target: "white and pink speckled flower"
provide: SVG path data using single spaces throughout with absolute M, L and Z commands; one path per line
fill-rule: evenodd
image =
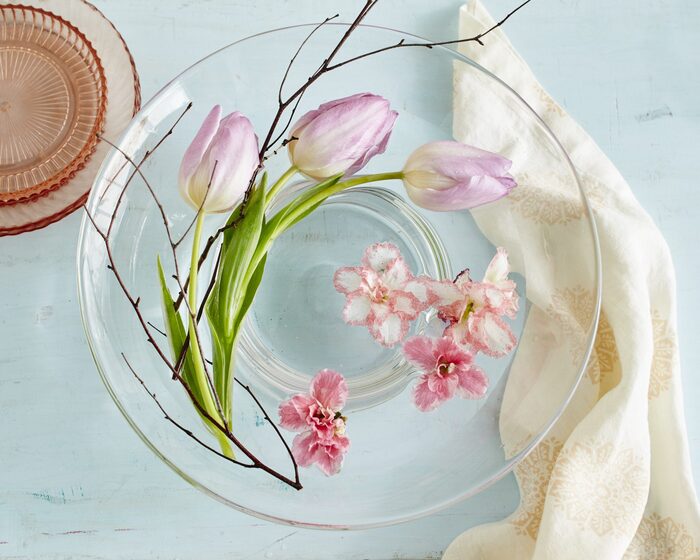
M 344 457 L 350 446 L 350 440 L 345 434 L 346 418 L 340 413 L 348 397 L 348 389 L 344 377 L 336 371 L 325 369 L 318 372 L 312 381 L 309 394 L 298 394 L 280 404 L 279 408 L 280 426 L 288 430 L 300 432 L 293 441 L 292 452 L 297 464 L 304 467 L 316 464 L 323 473 L 330 476 L 340 471 Z
M 476 399 L 484 396 L 488 386 L 488 380 L 483 371 L 474 364 L 474 356 L 471 352 L 458 344 L 449 336 L 435 339 L 423 336 L 409 338 L 404 345 L 404 353 L 407 359 L 424 372 L 413 391 L 413 399 L 416 406 L 422 411 L 429 411 L 458 394 L 462 398 Z
M 411 322 L 430 305 L 433 296 L 427 286 L 431 281 L 427 278 L 414 276 L 403 259 L 398 248 L 391 243 L 377 243 L 367 248 L 362 260 L 362 266 L 339 268 L 334 275 L 334 285 L 337 291 L 346 295 L 346 302 L 343 312 L 343 319 L 350 325 L 367 326 L 370 333 L 380 344 L 389 347 L 394 346 L 406 336 Z
M 473 281 L 467 270 L 460 274 L 454 282 L 444 281 L 431 283 L 431 290 L 440 318 L 449 323 L 444 334 L 453 338 L 459 343 L 494 357 L 504 356 L 514 348 L 517 339 L 502 317 L 514 318 L 518 309 L 518 296 L 515 283 L 508 278 L 509 270 L 508 258 L 505 249 L 499 248 L 487 269 L 482 282 Z

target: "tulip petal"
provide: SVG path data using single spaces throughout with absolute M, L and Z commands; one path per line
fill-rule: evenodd
M 507 195 L 516 185 L 515 181 L 510 176 L 497 178 L 486 176 L 470 178 L 465 182 L 456 185 L 450 188 L 440 190 L 431 188 L 418 189 L 406 182 L 406 190 L 409 197 L 417 206 L 435 211 L 453 211 L 474 208 L 497 200 Z
M 207 115 L 189 147 L 188 147 L 183 156 L 180 168 L 180 184 L 186 182 L 192 175 L 201 161 L 212 140 L 219 129 L 219 125 L 222 109 L 220 105 L 215 105 Z
M 428 143 L 415 150 L 409 157 L 404 168 L 404 182 L 409 196 L 413 202 L 422 207 L 436 211 L 447 211 L 473 208 L 496 200 L 506 195 L 516 186 L 516 182 L 508 172 L 513 162 L 497 154 L 457 142 L 447 141 Z
M 249 120 L 239 113 L 233 113 L 224 119 L 205 156 L 209 165 L 202 168 L 204 172 L 210 173 L 208 177 L 196 175 L 197 180 L 206 187 L 211 182 L 205 203 L 205 211 L 212 212 L 223 212 L 231 210 L 241 199 L 249 185 L 250 179 L 259 162 L 257 137 Z

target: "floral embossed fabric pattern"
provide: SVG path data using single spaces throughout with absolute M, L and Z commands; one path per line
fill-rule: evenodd
M 689 462 L 683 415 L 676 328 L 675 280 L 673 266 L 664 240 L 617 170 L 590 138 L 545 91 L 499 29 L 484 38 L 485 46 L 467 43 L 460 45 L 462 52 L 504 80 L 531 105 L 562 142 L 574 164 L 596 220 L 600 240 L 603 277 L 601 312 L 591 359 L 573 398 L 551 431 L 514 470 L 522 499 L 516 511 L 503 521 L 473 528 L 456 538 L 444 553 L 444 560 L 559 560 L 563 559 L 632 560 L 700 560 L 700 515 Z M 596 307 L 596 293 L 586 281 L 590 264 L 571 259 L 571 280 L 567 285 L 545 274 L 528 277 L 527 295 L 530 312 L 504 393 L 500 431 L 507 454 L 516 454 L 529 432 L 530 417 L 537 418 L 545 398 L 530 401 L 519 398 L 525 385 L 538 384 L 556 400 L 556 364 L 538 360 L 538 348 L 545 343 L 558 350 L 557 360 L 581 362 L 589 346 L 588 318 Z M 540 244 L 550 236 L 569 239 L 571 253 L 575 253 L 588 212 L 579 195 L 565 184 L 559 171 L 542 168 L 523 176 L 512 170 L 521 186 L 503 201 L 471 211 L 481 231 L 497 246 L 505 247 L 522 270 L 542 270 L 549 256 Z M 475 138 L 514 161 L 538 157 L 526 145 L 503 145 L 487 130 L 474 128 L 473 112 L 488 109 L 491 100 L 479 99 L 455 65 L 453 134 L 458 141 L 472 144 Z M 470 0 L 460 11 L 460 37 L 471 37 L 494 22 L 478 0 Z

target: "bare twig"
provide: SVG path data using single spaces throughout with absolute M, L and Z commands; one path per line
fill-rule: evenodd
M 246 391 L 256 404 L 261 412 L 262 412 L 265 420 L 270 424 L 280 440 L 281 440 L 289 456 L 292 460 L 293 466 L 294 464 L 295 475 L 298 479 L 298 467 L 291 450 L 288 444 L 281 433 L 277 425 L 273 421 L 259 400 L 247 384 L 242 383 L 237 377 L 234 377 L 234 381 Z
M 503 25 L 507 20 L 532 0 L 526 0 L 489 28 L 474 36 L 460 39 L 434 42 L 408 42 L 403 38 L 395 44 L 373 50 L 347 59 L 327 67 L 325 71 L 331 71 L 339 68 L 351 63 L 374 55 L 399 48 L 416 47 L 432 48 L 438 46 L 445 46 L 461 44 L 471 42 L 475 42 L 483 46 L 484 44 L 482 39 L 487 35 Z
M 206 443 L 199 438 L 190 430 L 186 428 L 170 416 L 159 401 L 155 393 L 151 391 L 129 362 L 124 353 L 120 354 L 131 372 L 141 385 L 145 391 L 154 402 L 164 415 L 165 419 L 173 424 L 181 431 L 200 445 L 218 456 L 232 463 L 245 468 L 256 468 L 255 464 L 250 464 L 241 462 L 231 457 L 225 455 L 216 449 Z

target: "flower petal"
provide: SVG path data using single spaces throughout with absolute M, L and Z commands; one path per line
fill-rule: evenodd
M 181 185 L 189 179 L 197 168 L 216 133 L 219 127 L 222 110 L 221 105 L 215 105 L 206 116 L 192 142 L 185 152 L 183 156 L 180 168 L 180 183 Z
M 419 382 L 414 387 L 412 397 L 413 395 L 413 401 L 417 408 L 423 412 L 426 412 L 435 409 L 441 402 L 437 394 L 430 389 L 429 384 L 429 379 L 432 374 L 423 374 L 420 378 Z
M 494 357 L 500 357 L 506 355 L 515 347 L 516 339 L 514 335 L 506 323 L 499 317 L 493 313 L 486 312 L 473 314 L 469 317 L 468 325 L 469 331 L 468 340 L 476 349 Z
M 289 155 L 295 165 L 306 175 L 319 179 L 326 178 L 339 173 L 354 173 L 366 164 L 372 157 L 385 149 L 390 133 L 397 115 L 395 111 L 391 111 L 387 100 L 379 96 L 368 93 L 361 93 L 344 98 L 325 103 L 317 109 L 306 114 L 293 126 L 291 136 L 297 139 L 289 143 Z
M 306 467 L 311 465 L 317 460 L 318 445 L 318 441 L 315 435 L 312 431 L 306 431 L 299 434 L 294 438 L 292 446 L 292 453 L 296 462 L 299 466 Z
M 473 353 L 460 344 L 455 340 L 453 336 L 444 336 L 434 341 L 434 350 L 436 358 L 439 357 L 443 363 L 449 363 L 458 366 L 470 366 L 473 362 Z
M 441 319 L 447 322 L 455 322 L 460 321 L 467 302 L 465 293 L 454 283 L 447 280 L 441 281 L 432 281 L 428 283 L 428 288 L 430 292 L 430 300 L 432 304 L 438 311 Z
M 474 208 L 497 200 L 507 195 L 517 185 L 510 175 L 503 177 L 478 176 L 469 178 L 448 189 L 416 188 L 406 182 L 406 190 L 409 197 L 417 206 L 439 212 L 447 212 Z
M 374 321 L 369 324 L 370 334 L 382 345 L 388 347 L 392 347 L 404 338 L 408 330 L 408 322 L 402 318 L 399 314 L 389 312 L 382 316 L 376 317 Z
M 341 409 L 347 400 L 348 392 L 348 388 L 343 375 L 333 370 L 327 369 L 323 369 L 317 373 L 311 384 L 310 393 L 319 403 L 326 408 L 337 412 Z
M 328 444 L 319 444 L 315 455 L 316 459 L 316 463 L 319 468 L 325 475 L 330 476 L 337 474 L 341 469 L 345 454 L 350 446 L 349 437 L 342 435 L 336 435 L 333 439 L 332 443 Z
M 427 285 L 434 299 L 434 305 L 439 308 L 449 307 L 458 302 L 463 302 L 465 298 L 464 294 L 454 282 L 448 280 L 436 281 L 432 280 Z
M 372 305 L 370 300 L 361 289 L 348 295 L 343 311 L 343 318 L 346 323 L 359 326 L 366 325 L 370 318 L 371 314 Z
M 426 336 L 415 336 L 410 338 L 404 343 L 403 348 L 404 354 L 409 361 L 426 372 L 431 372 L 435 369 L 437 362 L 437 357 L 434 351 L 434 340 Z
M 444 337 L 448 337 L 454 340 L 457 344 L 464 345 L 470 344 L 471 340 L 469 337 L 470 333 L 467 321 L 457 321 L 445 328 L 443 335 Z
M 484 282 L 488 282 L 494 284 L 498 284 L 502 281 L 507 279 L 510 270 L 507 253 L 505 249 L 500 246 L 497 250 L 496 254 L 491 261 L 486 270 L 484 277 Z
M 410 321 L 416 319 L 424 307 L 414 295 L 406 292 L 396 290 L 390 293 L 389 302 L 393 311 L 402 315 L 403 318 Z
M 424 310 L 433 303 L 434 295 L 430 289 L 430 285 L 433 280 L 425 276 L 415 277 L 405 283 L 402 289 L 414 295 L 422 305 Z
M 384 242 L 386 243 L 377 243 L 370 246 L 366 249 L 362 259 L 362 264 L 378 272 L 383 272 L 391 262 L 401 257 L 400 251 L 394 244 Z
M 278 410 L 280 419 L 280 426 L 285 429 L 292 431 L 297 431 L 306 428 L 309 411 L 310 406 L 316 402 L 309 395 L 298 394 L 281 403 Z
M 400 256 L 386 263 L 382 277 L 383 284 L 391 289 L 403 289 L 404 285 L 413 277 L 406 263 L 403 258 Z
M 428 388 L 427 374 L 421 376 L 420 380 L 413 389 L 413 402 L 418 409 L 424 412 L 432 410 L 439 404 L 439 402 L 435 394 Z
M 455 368 L 455 373 L 458 379 L 458 385 L 457 390 L 462 398 L 476 399 L 484 396 L 487 390 L 489 384 L 488 379 L 483 371 L 479 367 L 472 365 L 462 365 Z
M 344 267 L 339 269 L 335 272 L 333 282 L 336 290 L 341 293 L 349 294 L 357 290 L 361 287 L 363 279 L 361 267 Z

